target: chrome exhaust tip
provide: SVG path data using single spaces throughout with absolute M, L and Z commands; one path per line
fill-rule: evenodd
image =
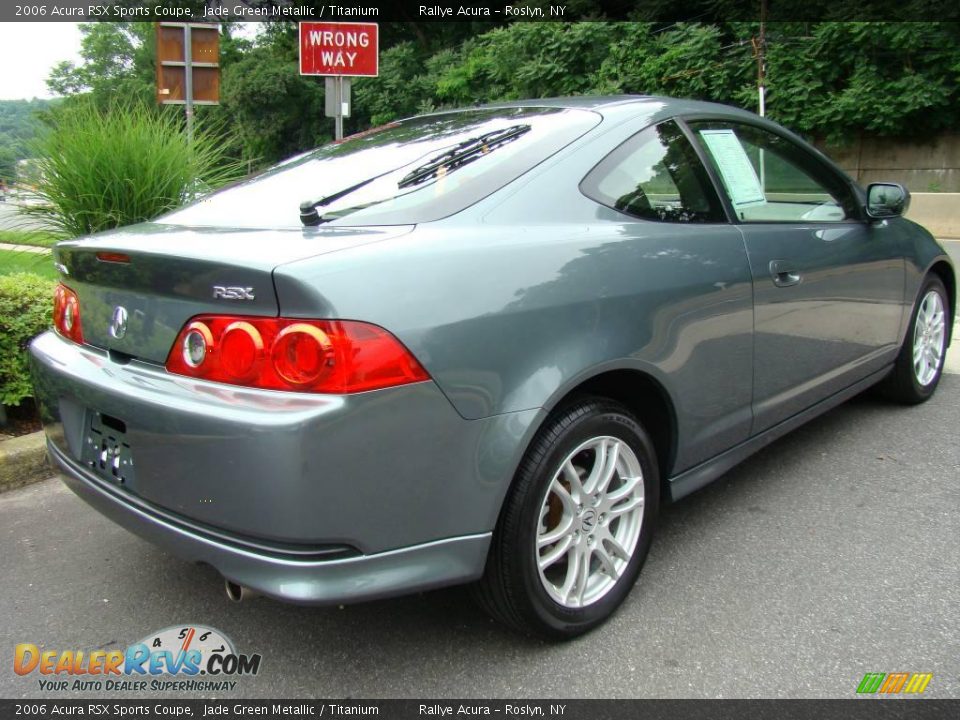
M 228 599 L 233 602 L 238 603 L 251 595 L 249 590 L 238 584 L 229 580 L 225 580 L 225 591 Z

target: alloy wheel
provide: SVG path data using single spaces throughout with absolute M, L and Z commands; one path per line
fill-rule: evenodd
M 926 386 L 934 381 L 940 368 L 944 352 L 946 335 L 944 305 L 940 294 L 935 290 L 930 290 L 924 297 L 919 306 L 915 323 L 913 347 L 913 363 L 916 379 L 921 386 Z
M 613 436 L 598 436 L 584 442 L 566 457 L 556 472 L 542 500 L 535 546 L 539 577 L 544 588 L 554 601 L 567 608 L 580 608 L 599 601 L 615 586 L 629 563 L 641 533 L 644 511 L 644 482 L 640 461 L 628 444 Z

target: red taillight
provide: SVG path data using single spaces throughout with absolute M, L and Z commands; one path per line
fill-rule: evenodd
M 54 296 L 53 323 L 56 331 L 61 335 L 78 343 L 83 343 L 79 300 L 75 292 L 61 283 L 55 287 Z
M 126 264 L 130 264 L 130 258 L 128 254 L 116 252 L 101 251 L 96 253 L 96 256 L 99 261 L 106 262 Z
M 264 389 L 339 394 L 366 391 L 427 380 L 429 375 L 403 345 L 387 331 L 377 326 L 355 321 L 331 321 L 223 316 L 201 316 L 192 319 L 180 333 L 167 359 L 166 367 L 169 372 L 215 381 Z
M 274 370 L 284 380 L 291 385 L 301 387 L 315 384 L 336 367 L 336 358 L 332 342 L 324 331 L 313 325 L 301 322 L 289 325 L 280 331 L 275 338 L 271 352 L 271 358 Z
M 257 328 L 248 322 L 238 321 L 227 326 L 221 335 L 220 348 L 220 361 L 225 372 L 239 382 L 251 379 L 255 376 L 263 360 L 264 350 L 263 338 Z

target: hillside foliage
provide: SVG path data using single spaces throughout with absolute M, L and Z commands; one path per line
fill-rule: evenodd
M 9 183 L 15 181 L 17 161 L 29 157 L 29 144 L 35 137 L 41 122 L 41 117 L 51 106 L 51 101 L 33 99 L 31 100 L 0 100 L 0 178 Z
M 564 23 L 385 23 L 381 28 L 380 77 L 353 79 L 353 108 L 345 126 L 348 133 L 424 111 L 500 100 L 583 94 L 658 94 L 712 100 L 757 110 L 755 39 L 759 33 L 757 22 L 694 23 L 598 22 Z M 960 126 L 960 29 L 956 23 L 795 22 L 767 24 L 767 115 L 806 136 L 840 143 L 859 134 L 921 138 Z M 234 27 L 227 25 L 222 40 L 222 105 L 198 110 L 198 115 L 223 122 L 228 153 L 252 166 L 263 166 L 331 139 L 333 122 L 323 115 L 323 80 L 298 75 L 296 23 L 270 23 L 254 40 L 238 39 Z M 50 77 L 50 87 L 67 96 L 85 95 L 103 106 L 119 97 L 152 103 L 153 41 L 151 25 L 134 23 L 97 23 L 83 26 L 83 63 L 59 66 Z

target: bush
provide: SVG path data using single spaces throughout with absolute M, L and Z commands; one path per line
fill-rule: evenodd
M 40 216 L 58 232 L 74 237 L 148 220 L 180 205 L 200 187 L 213 188 L 239 176 L 239 166 L 226 160 L 226 146 L 213 132 L 195 130 L 192 144 L 188 143 L 181 115 L 170 108 L 157 110 L 138 105 L 117 104 L 105 111 L 88 102 L 70 103 L 53 114 L 52 127 L 33 144 L 32 151 L 38 159 L 34 180 L 42 205 L 25 208 L 30 214 Z
M 26 348 L 31 339 L 51 326 L 52 320 L 52 296 L 55 283 L 32 273 L 17 273 L 0 277 L 0 405 L 17 406 L 22 400 L 33 395 L 32 385 L 27 363 Z

